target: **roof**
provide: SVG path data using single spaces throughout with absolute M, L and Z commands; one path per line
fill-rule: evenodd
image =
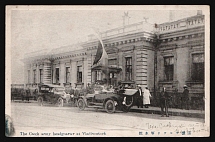
M 79 50 L 84 49 L 83 47 L 77 44 L 74 45 L 64 46 L 57 48 L 51 50 L 49 54 L 55 55 L 56 54 L 64 53 L 68 52 L 75 51 Z

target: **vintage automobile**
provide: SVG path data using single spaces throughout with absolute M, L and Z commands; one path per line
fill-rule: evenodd
M 64 103 L 68 103 L 67 98 L 68 98 L 68 94 L 66 94 L 65 89 L 64 87 L 58 85 L 46 84 L 42 84 L 44 85 L 40 85 L 39 88 L 37 99 L 39 105 L 42 106 L 43 106 L 44 102 L 45 102 L 58 105 L 59 107 L 63 107 L 64 105 Z
M 11 84 L 11 99 L 12 101 L 19 100 L 23 100 L 21 101 L 27 100 L 28 97 L 31 100 L 36 100 L 37 96 L 36 97 L 37 93 L 35 91 L 37 88 L 30 86 L 32 87 L 25 87 L 25 84 Z
M 94 90 L 95 90 L 93 94 L 88 94 L 85 96 L 80 96 L 78 99 L 78 104 L 77 104 L 80 110 L 84 110 L 86 107 L 99 109 L 100 108 L 105 109 L 107 113 L 113 113 L 117 110 L 122 110 L 120 111 L 128 112 L 133 105 L 136 100 L 138 94 L 138 90 L 136 89 L 126 89 L 116 90 L 112 90 L 104 89 L 106 88 L 102 85 L 98 85 L 94 86 Z

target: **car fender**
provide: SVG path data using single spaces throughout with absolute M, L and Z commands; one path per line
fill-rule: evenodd
M 81 99 L 83 99 L 86 106 L 87 104 L 87 100 L 85 96 L 80 96 L 79 95 L 78 100 Z
M 116 96 L 113 96 L 106 98 L 103 103 L 103 106 L 105 106 L 105 104 L 108 100 L 112 100 L 117 102 L 118 104 L 118 98 Z

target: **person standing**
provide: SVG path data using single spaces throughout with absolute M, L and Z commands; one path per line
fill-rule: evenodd
M 148 87 L 145 87 L 145 89 L 143 95 L 143 106 L 144 104 L 145 108 L 149 108 L 148 107 L 150 104 L 150 99 L 151 95 L 149 90 Z
M 27 87 L 26 94 L 26 101 L 30 102 L 29 101 L 30 93 L 30 89 L 28 88 Z
M 137 104 L 138 109 L 139 107 L 143 108 L 143 96 L 142 89 L 140 85 L 137 85 L 138 93 L 138 95 L 137 100 L 138 98 Z
M 189 110 L 189 101 L 190 103 L 189 91 L 187 85 L 185 85 L 183 86 L 184 90 L 182 94 L 182 109 L 184 109 L 184 108 Z
M 166 89 L 167 88 L 163 87 L 161 92 L 160 95 L 160 100 L 161 114 L 163 118 L 164 116 L 164 110 L 165 108 L 165 113 L 166 117 L 169 117 L 168 113 L 169 101 L 169 95 L 166 91 Z

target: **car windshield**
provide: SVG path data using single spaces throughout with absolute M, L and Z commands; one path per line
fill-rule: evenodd
M 97 91 L 102 91 L 104 87 L 105 86 L 97 85 L 95 87 L 94 85 L 94 90 Z
M 57 92 L 62 92 L 66 90 L 62 87 L 57 87 L 53 89 Z

